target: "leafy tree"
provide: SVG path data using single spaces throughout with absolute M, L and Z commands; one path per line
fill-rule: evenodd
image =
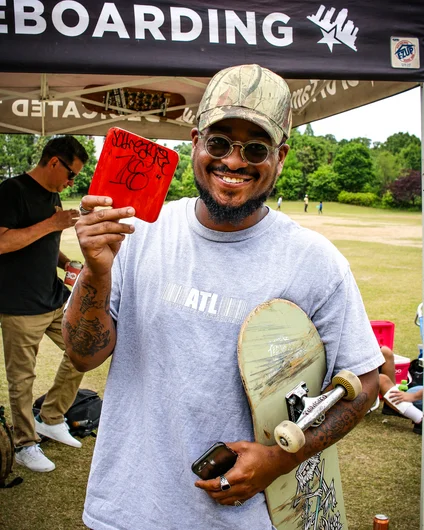
M 191 142 L 184 142 L 180 144 L 179 144 L 174 147 L 174 150 L 178 152 L 180 156 L 183 155 L 191 156 L 192 146 Z
M 371 151 L 374 162 L 375 174 L 375 179 L 373 184 L 371 187 L 373 191 L 379 195 L 383 195 L 388 188 L 389 184 L 395 180 L 399 175 L 400 167 L 397 157 L 390 152 L 382 149 L 381 149 Z
M 322 165 L 314 173 L 309 176 L 309 197 L 313 200 L 332 201 L 336 201 L 340 190 L 337 180 L 337 176 L 330 165 Z
M 306 136 L 314 136 L 314 132 L 310 123 L 309 122 L 306 126 L 304 134 Z
M 30 170 L 38 161 L 36 157 L 35 148 L 37 137 L 33 135 L 21 134 L 0 134 L 0 177 L 9 178 Z
M 302 198 L 306 192 L 307 194 L 309 176 L 315 171 L 317 170 L 320 165 L 327 163 L 328 159 L 328 152 L 325 147 L 325 146 L 318 137 L 303 137 L 302 141 L 292 150 L 295 151 L 297 160 L 299 164 L 297 168 L 301 171 L 302 176 L 302 180 L 297 199 Z
M 174 178 L 180 181 L 182 181 L 182 176 L 185 171 L 187 167 L 191 165 L 191 156 L 189 155 L 184 154 L 180 154 L 180 157 L 179 162 L 174 175 Z
M 281 174 L 276 183 L 274 191 L 276 195 L 282 195 L 285 200 L 295 200 L 299 199 L 305 187 L 304 177 L 302 171 L 302 166 L 297 157 L 295 149 L 290 149 L 284 163 L 284 166 Z
M 367 147 L 368 148 L 372 147 L 371 146 L 372 141 L 369 139 L 365 137 L 360 137 L 350 140 L 351 143 L 358 143 L 363 145 Z
M 170 201 L 172 200 L 176 200 L 184 196 L 183 190 L 183 186 L 181 180 L 176 179 L 174 175 L 167 193 L 166 200 Z
M 339 150 L 334 161 L 333 168 L 337 176 L 337 185 L 342 190 L 353 192 L 359 192 L 363 190 L 365 185 L 372 182 L 374 178 L 374 171 L 370 151 L 366 146 L 356 143 L 348 143 Z
M 421 144 L 419 138 L 414 135 L 411 135 L 408 133 L 399 132 L 387 138 L 386 142 L 383 144 L 383 148 L 391 152 L 396 155 L 403 149 L 410 145 L 410 144 L 414 144 L 420 146 Z
M 398 206 L 410 206 L 419 205 L 421 202 L 421 178 L 420 171 L 414 170 L 408 170 L 408 172 L 403 176 L 395 180 L 389 187 L 389 191 L 391 192 L 393 199 Z
M 198 192 L 194 182 L 194 178 L 193 171 L 191 164 L 186 167 L 186 168 L 182 176 L 181 182 L 182 184 L 182 192 L 184 197 L 196 197 L 198 194 Z
M 327 134 L 322 137 L 327 141 L 332 144 L 337 144 L 337 141 L 335 136 L 331 134 Z
M 412 143 L 402 149 L 399 153 L 399 160 L 402 168 L 407 169 L 411 169 L 421 171 L 421 147 L 415 143 Z

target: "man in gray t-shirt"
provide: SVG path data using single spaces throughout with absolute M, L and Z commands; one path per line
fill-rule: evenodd
M 375 400 L 378 390 L 377 367 L 384 362 L 347 261 L 327 239 L 294 223 L 286 215 L 270 210 L 264 204 L 281 172 L 288 148 L 291 121 L 290 94 L 286 83 L 274 73 L 257 65 L 245 65 L 222 70 L 210 81 L 199 107 L 197 127 L 192 130 L 193 166 L 199 198 L 176 201 L 165 206 L 157 222 L 150 224 L 137 220 L 120 224 L 119 220 L 135 215 L 133 207 L 95 211 L 96 206 L 112 205 L 111 198 L 84 196 L 77 232 L 86 262 L 65 314 L 64 335 L 70 357 L 78 369 L 85 371 L 96 367 L 113 354 L 106 387 L 100 426 L 88 485 L 83 520 L 91 529 L 196 530 L 272 530 L 263 492 L 279 475 L 288 473 L 305 460 L 340 439 L 360 421 Z M 254 442 L 250 412 L 237 367 L 237 337 L 244 318 L 256 305 L 273 298 L 285 298 L 300 306 L 311 317 L 326 347 L 327 371 L 323 385 L 328 385 L 333 374 L 344 367 L 360 377 L 363 391 L 354 402 L 340 402 L 328 413 L 325 425 L 306 433 L 306 445 L 296 454 L 285 453 L 277 446 L 267 447 Z M 190 464 L 217 440 L 226 442 L 239 456 L 234 467 L 224 475 L 230 487 L 222 490 L 220 479 L 196 480 Z

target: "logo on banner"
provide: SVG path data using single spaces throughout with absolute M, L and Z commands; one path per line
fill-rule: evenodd
M 419 42 L 418 38 L 413 38 L 391 37 L 391 64 L 393 68 L 406 68 L 417 69 L 420 67 L 419 52 Z
M 315 15 L 306 16 L 307 18 L 321 29 L 323 37 L 318 43 L 327 45 L 331 52 L 333 52 L 333 46 L 343 44 L 356 52 L 357 50 L 355 43 L 357 37 L 358 29 L 351 20 L 348 20 L 348 9 L 341 9 L 334 21 L 335 8 L 326 9 L 325 5 L 321 5 Z

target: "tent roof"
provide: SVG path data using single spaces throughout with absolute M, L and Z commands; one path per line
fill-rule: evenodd
M 110 127 L 114 125 L 129 129 L 145 137 L 188 140 L 195 118 L 197 107 L 209 78 L 164 76 L 160 77 L 74 74 L 19 74 L 7 73 L 0 77 L 0 132 L 22 132 L 47 135 L 63 133 L 98 135 L 105 135 Z M 293 96 L 293 126 L 297 126 L 339 113 L 415 87 L 418 83 L 380 81 L 288 80 Z M 163 116 L 163 111 L 153 110 L 145 112 L 130 111 L 124 109 L 104 111 L 105 103 L 93 102 L 96 106 L 94 112 L 89 103 L 94 91 L 113 94 L 117 87 L 125 87 L 132 91 L 139 89 L 168 93 L 173 92 L 183 96 L 185 104 L 168 106 L 166 116 L 172 115 L 171 119 Z M 94 85 L 99 88 L 85 88 Z
M 115 3 L 97 0 L 68 2 L 39 0 L 24 0 L 0 6 L 0 43 L 3 51 L 0 60 L 0 132 L 24 132 L 41 134 L 70 133 L 102 135 L 115 123 L 142 135 L 153 138 L 187 139 L 203 90 L 211 76 L 220 69 L 236 64 L 257 63 L 269 68 L 286 78 L 293 93 L 294 125 L 299 125 L 339 113 L 409 89 L 424 81 L 424 70 L 420 57 L 424 58 L 424 20 L 422 16 L 422 0 L 409 0 L 403 3 L 392 0 L 358 0 L 354 3 L 338 0 L 326 5 L 310 0 L 280 2 L 273 0 L 248 5 L 240 0 L 218 1 L 211 7 L 202 0 L 186 0 L 183 7 L 168 0 L 160 0 L 148 5 L 123 0 Z M 115 90 L 126 87 L 128 93 L 156 91 L 155 99 L 162 101 L 159 110 L 144 106 L 142 111 L 132 113 L 126 108 L 119 110 Z M 99 89 L 87 88 L 93 85 L 102 87 L 97 107 L 88 107 Z M 181 95 L 173 98 L 162 93 Z

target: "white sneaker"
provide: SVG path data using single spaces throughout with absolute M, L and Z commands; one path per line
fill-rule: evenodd
M 82 447 L 82 444 L 72 436 L 69 432 L 69 427 L 67 423 L 63 422 L 59 424 L 53 425 L 49 425 L 43 422 L 38 420 L 38 416 L 33 419 L 35 419 L 35 429 L 38 434 L 52 439 L 70 446 L 78 448 Z
M 380 400 L 378 394 L 377 397 L 374 403 L 370 409 L 368 410 L 366 414 L 368 414 L 374 411 L 378 408 L 380 404 Z
M 38 445 L 24 446 L 15 453 L 15 459 L 17 463 L 28 468 L 33 471 L 40 472 L 49 472 L 55 470 L 55 464 L 46 457 L 41 449 Z

